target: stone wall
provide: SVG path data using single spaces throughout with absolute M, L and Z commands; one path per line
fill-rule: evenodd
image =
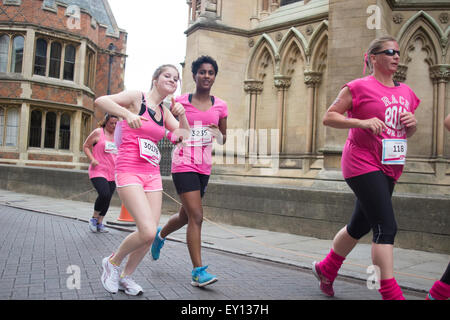
M 349 190 L 329 190 L 268 184 L 236 183 L 211 180 L 203 201 L 205 217 L 217 222 L 326 239 L 332 239 L 337 231 L 349 221 L 354 205 L 354 196 Z M 450 206 L 450 196 L 445 197 L 394 194 L 393 201 L 398 227 L 398 231 L 395 245 L 398 247 L 450 254 L 450 216 L 447 211 Z M 95 202 L 96 193 L 91 184 L 86 171 L 57 169 L 35 168 L 0 165 L 0 188 L 12 191 L 80 201 Z M 166 196 L 163 196 L 163 213 L 175 213 L 178 209 L 178 204 Z M 171 178 L 163 177 L 164 192 L 178 200 Z M 120 205 L 120 200 L 116 193 L 113 198 L 112 205 Z M 363 238 L 364 243 L 372 240 L 370 234 Z

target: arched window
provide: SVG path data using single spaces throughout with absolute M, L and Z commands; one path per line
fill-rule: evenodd
M 66 113 L 63 113 L 60 120 L 59 137 L 59 149 L 69 150 L 70 148 L 70 115 Z
M 35 61 L 34 64 L 34 74 L 45 76 L 46 72 L 47 52 L 47 41 L 43 39 L 38 39 L 36 43 Z
M 7 70 L 8 63 L 9 49 L 9 43 L 10 39 L 8 35 L 4 35 L 0 36 L 0 72 L 6 72 Z
M 41 145 L 42 120 L 42 112 L 38 110 L 33 110 L 31 113 L 30 129 L 29 136 L 29 147 L 40 147 Z
M 17 108 L 10 108 L 7 113 L 6 130 L 6 137 L 5 142 L 6 146 L 13 146 L 13 147 L 17 146 L 18 137 L 19 117 L 19 112 Z
M 75 57 L 75 55 L 76 51 L 74 46 L 70 45 L 67 45 L 65 49 L 64 68 L 63 79 L 68 80 L 73 80 L 74 78 Z
M 22 36 L 16 36 L 13 41 L 12 54 L 11 67 L 10 71 L 16 73 L 21 73 L 22 71 L 22 67 L 24 48 L 24 37 Z
M 61 77 L 60 76 L 61 56 L 62 48 L 61 44 L 58 42 L 53 42 L 51 45 L 50 58 L 49 77 L 57 78 Z
M 85 67 L 85 75 L 84 84 L 89 87 L 93 88 L 94 78 L 94 68 L 95 70 L 94 59 L 95 57 L 94 52 L 88 49 L 86 54 Z
M 55 148 L 55 144 L 56 124 L 56 113 L 54 112 L 48 112 L 46 115 L 45 133 L 44 142 L 44 148 Z

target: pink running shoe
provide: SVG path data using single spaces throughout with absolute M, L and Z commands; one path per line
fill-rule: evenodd
M 322 273 L 318 262 L 314 261 L 312 264 L 312 269 L 313 273 L 315 276 L 320 282 L 320 290 L 325 294 L 330 297 L 334 297 L 333 282 L 326 278 Z

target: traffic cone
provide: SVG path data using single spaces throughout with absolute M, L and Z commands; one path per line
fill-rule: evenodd
M 136 226 L 135 222 L 133 218 L 129 213 L 123 204 L 122 203 L 120 214 L 116 221 L 107 221 L 107 224 L 122 226 L 127 227 L 134 227 Z
M 123 204 L 122 203 L 120 214 L 117 220 L 119 221 L 128 222 L 134 222 L 134 220 L 133 218 L 127 210 Z

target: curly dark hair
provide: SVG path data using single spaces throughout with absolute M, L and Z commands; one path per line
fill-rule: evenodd
M 195 76 L 197 74 L 198 70 L 203 63 L 208 63 L 212 65 L 215 71 L 216 76 L 218 72 L 218 66 L 216 60 L 209 56 L 202 55 L 194 61 L 192 63 L 192 68 L 191 66 L 192 74 Z

